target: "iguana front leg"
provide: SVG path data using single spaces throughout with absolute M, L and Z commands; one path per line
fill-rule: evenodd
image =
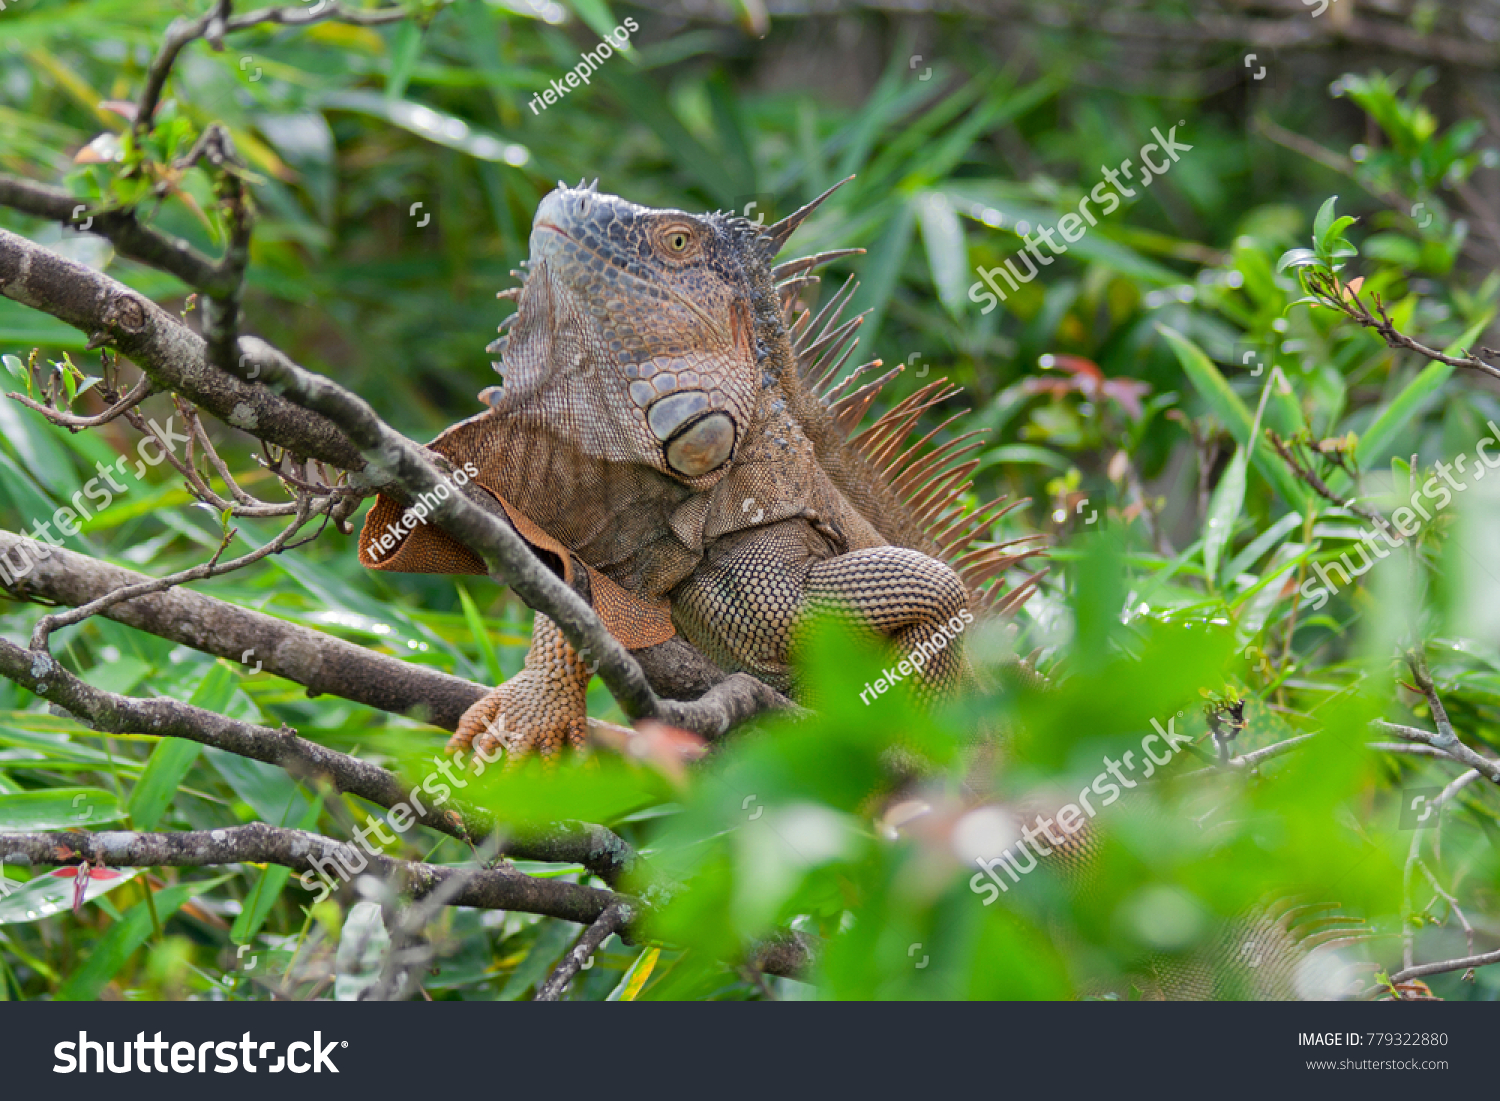
M 535 617 L 532 639 L 522 670 L 467 709 L 447 747 L 450 752 L 476 749 L 487 758 L 501 748 L 512 760 L 533 751 L 545 759 L 555 757 L 565 745 L 576 749 L 584 746 L 587 730 L 586 693 L 592 674 L 591 664 L 581 658 L 551 619 L 539 613 Z
M 959 687 L 963 670 L 962 647 L 957 637 L 973 619 L 965 585 L 947 564 L 914 550 L 890 545 L 849 552 L 814 564 L 809 571 L 804 590 L 803 614 L 829 614 L 888 638 L 898 650 L 898 662 L 905 659 L 913 669 L 919 696 L 929 699 L 943 698 Z
M 799 629 L 814 615 L 828 614 L 878 638 L 888 639 L 918 670 L 914 679 L 924 697 L 942 696 L 959 685 L 964 661 L 955 636 L 969 622 L 968 595 L 961 578 L 947 565 L 918 551 L 889 545 L 864 548 L 827 558 L 813 556 L 817 542 L 801 522 L 789 521 L 745 532 L 679 589 L 674 600 L 674 618 L 685 637 L 724 668 L 748 671 L 784 692 L 794 686 L 789 656 Z

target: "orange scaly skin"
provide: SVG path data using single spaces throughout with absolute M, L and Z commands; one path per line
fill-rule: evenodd
M 944 381 L 925 386 L 857 436 L 850 434 L 892 372 L 841 397 L 839 392 L 878 360 L 833 383 L 855 340 L 860 318 L 839 322 L 854 288 L 847 283 L 816 318 L 795 308 L 811 269 L 844 251 L 773 265 L 774 256 L 822 198 L 769 229 L 732 216 L 649 209 L 583 186 L 550 192 L 536 212 L 527 272 L 507 334 L 494 344 L 504 385 L 481 394 L 491 407 L 434 440 L 432 450 L 480 472 L 474 480 L 500 500 L 518 531 L 535 546 L 585 568 L 594 605 L 609 631 L 633 650 L 681 636 L 726 671 L 745 671 L 784 692 L 797 690 L 788 653 L 800 622 L 814 609 L 832 612 L 912 653 L 956 617 L 1011 611 L 1029 595 L 1038 574 L 1008 592 L 991 580 L 1036 551 L 981 543 L 1002 510 L 996 503 L 966 514 L 954 505 L 976 464 L 959 459 L 979 445 L 964 435 L 934 449 L 904 442 L 924 410 L 958 393 Z M 548 756 L 582 741 L 589 670 L 545 617 L 539 615 L 526 668 L 466 713 L 450 746 L 494 746 Z M 477 555 L 422 524 L 396 548 L 374 546 L 400 507 L 383 499 L 371 513 L 361 537 L 361 561 L 379 569 L 480 572 Z M 919 680 L 928 694 L 951 690 L 965 668 L 959 647 L 934 652 Z

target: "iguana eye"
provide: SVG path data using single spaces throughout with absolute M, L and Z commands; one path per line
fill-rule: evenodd
M 684 258 L 694 253 L 696 238 L 690 228 L 680 223 L 664 226 L 657 239 L 662 252 L 674 260 Z

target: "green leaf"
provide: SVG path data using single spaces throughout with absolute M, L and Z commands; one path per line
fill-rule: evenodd
M 1254 419 L 1217 368 L 1196 344 L 1169 326 L 1157 325 L 1158 331 L 1168 340 L 1191 383 L 1238 443 L 1243 445 L 1250 441 Z M 1305 512 L 1308 505 L 1307 492 L 1265 442 L 1256 438 L 1250 460 L 1282 498 L 1298 512 Z
M 140 780 L 132 791 L 128 804 L 132 823 L 137 829 L 148 830 L 155 828 L 187 773 L 200 754 L 202 746 L 198 743 L 176 738 L 166 738 L 155 747 Z M 226 665 L 214 663 L 188 702 L 216 713 L 223 713 L 233 696 L 237 680 Z
M 17 356 L 10 354 L 0 356 L 0 360 L 13 378 L 24 384 L 28 378 L 28 373 L 25 363 Z
M 1330 229 L 1334 224 L 1334 212 L 1338 196 L 1334 195 L 1327 199 L 1320 208 L 1315 218 L 1313 229 L 1313 238 L 1315 243 L 1320 243 L 1325 239 Z
M 230 936 L 231 942 L 240 945 L 249 943 L 260 930 L 280 896 L 291 875 L 291 869 L 283 865 L 271 864 L 262 869 L 259 876 L 231 930 Z M 323 807 L 320 799 L 310 806 L 308 812 L 298 824 L 300 830 L 313 830 Z
M 617 27 L 626 34 L 630 33 L 612 14 L 606 0 L 571 0 L 571 6 L 584 24 L 602 39 L 611 34 Z M 619 52 L 627 52 L 632 47 L 628 46 Z
M 1250 449 L 1242 443 L 1238 448 L 1214 493 L 1207 516 L 1203 540 L 1203 552 L 1207 579 L 1211 585 L 1216 585 L 1221 554 L 1230 539 L 1243 507 Z M 1250 440 L 1257 440 L 1267 401 L 1280 374 L 1274 369 L 1266 381 L 1250 433 Z
M 153 926 L 152 913 L 144 901 L 135 905 L 95 943 L 80 965 L 58 990 L 55 997 L 60 1001 L 91 1001 L 97 999 L 104 986 L 112 980 L 151 933 Z M 154 902 L 157 916 L 163 921 L 176 912 L 186 901 L 219 885 L 231 876 L 225 875 L 210 880 L 177 885 L 155 893 Z
M 198 743 L 176 738 L 164 738 L 154 749 L 140 780 L 133 789 L 127 805 L 133 826 L 141 830 L 154 830 L 183 780 L 199 756 L 202 746 Z
M 403 98 L 411 75 L 421 51 L 423 31 L 416 23 L 408 21 L 398 26 L 392 48 L 390 69 L 385 88 L 385 95 L 395 101 Z
M 661 948 L 654 946 L 648 946 L 636 957 L 619 982 L 607 997 L 606 1001 L 634 1001 L 649 978 L 661 954 Z
M 465 587 L 460 582 L 456 586 L 467 626 L 479 650 L 492 683 L 497 685 L 506 679 L 483 619 L 475 603 Z
M 882 318 L 896 287 L 910 247 L 915 217 L 914 204 L 902 196 L 887 225 L 885 232 L 867 257 L 861 277 L 863 281 L 852 306 L 852 313 L 869 312 L 861 331 L 861 339 L 875 346 Z
M 1293 248 L 1285 252 L 1279 260 L 1276 269 L 1278 273 L 1285 271 L 1289 267 L 1299 267 L 1319 266 L 1321 262 L 1318 256 L 1313 250 L 1306 248 Z
M 17 830 L 85 829 L 95 824 L 122 819 L 125 815 L 114 794 L 99 788 L 85 787 L 47 789 L 0 796 L 0 829 Z
M 937 191 L 927 191 L 916 197 L 916 209 L 931 274 L 940 300 L 951 316 L 958 317 L 962 313 L 969 273 L 963 232 L 958 216 L 946 195 Z

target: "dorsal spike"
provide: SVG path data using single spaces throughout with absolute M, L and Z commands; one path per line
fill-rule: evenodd
M 835 191 L 856 177 L 851 175 L 833 186 L 803 207 L 766 229 L 762 236 L 768 238 L 772 246 L 770 254 L 773 256 L 781 250 L 795 231 L 807 217 Z
M 784 321 L 794 305 L 798 295 L 803 289 L 817 284 L 821 281 L 819 276 L 808 275 L 785 281 L 779 284 L 777 288 L 783 311 Z
M 842 394 L 854 384 L 857 380 L 870 371 L 883 365 L 883 361 L 877 359 L 858 366 L 835 385 L 829 388 L 823 399 L 830 407 L 839 401 Z
M 909 433 L 903 433 L 900 437 L 883 440 L 880 448 L 867 450 L 871 461 L 880 467 L 885 478 L 890 482 L 918 461 L 918 457 L 939 433 L 964 416 L 964 410 L 953 414 L 915 442 L 896 452 Z
M 830 410 L 834 423 L 840 431 L 847 435 L 863 416 L 881 389 L 905 369 L 905 364 L 898 364 L 895 368 L 856 391 L 840 399 L 831 406 Z M 874 361 L 877 366 L 881 361 Z
M 1047 566 L 1035 572 L 1002 596 L 1003 589 L 997 585 L 991 591 L 991 595 L 986 607 L 997 617 L 1007 616 L 1020 607 L 1036 590 L 1049 571 Z
M 838 373 L 857 348 L 857 342 L 852 342 L 835 357 L 830 352 L 825 358 L 830 359 L 828 366 L 821 370 L 818 364 L 811 369 L 817 372 L 815 379 L 809 376 L 809 388 L 813 395 L 826 405 L 829 401 L 828 394 Z
M 857 329 L 863 324 L 864 319 L 870 311 L 867 310 L 813 340 L 804 348 L 798 350 L 799 358 L 814 364 L 828 351 L 841 349 L 846 341 L 853 339 Z
M 909 489 L 936 475 L 938 470 L 946 469 L 953 463 L 978 449 L 983 443 L 982 437 L 987 434 L 985 429 L 978 429 L 962 435 L 935 450 L 921 462 L 912 464 L 910 481 L 904 474 L 899 483 L 892 483 L 892 488 L 899 494 L 905 495 Z
M 776 281 L 811 270 L 813 268 L 847 256 L 864 254 L 867 250 L 860 248 L 848 248 L 828 251 L 788 261 L 776 266 L 772 270 L 772 278 Z
M 851 276 L 828 301 L 814 318 L 812 322 L 800 335 L 794 346 L 794 351 L 805 368 L 816 362 L 817 354 L 811 351 L 811 346 L 815 340 L 827 335 L 835 329 L 847 305 L 851 302 L 858 285 Z

